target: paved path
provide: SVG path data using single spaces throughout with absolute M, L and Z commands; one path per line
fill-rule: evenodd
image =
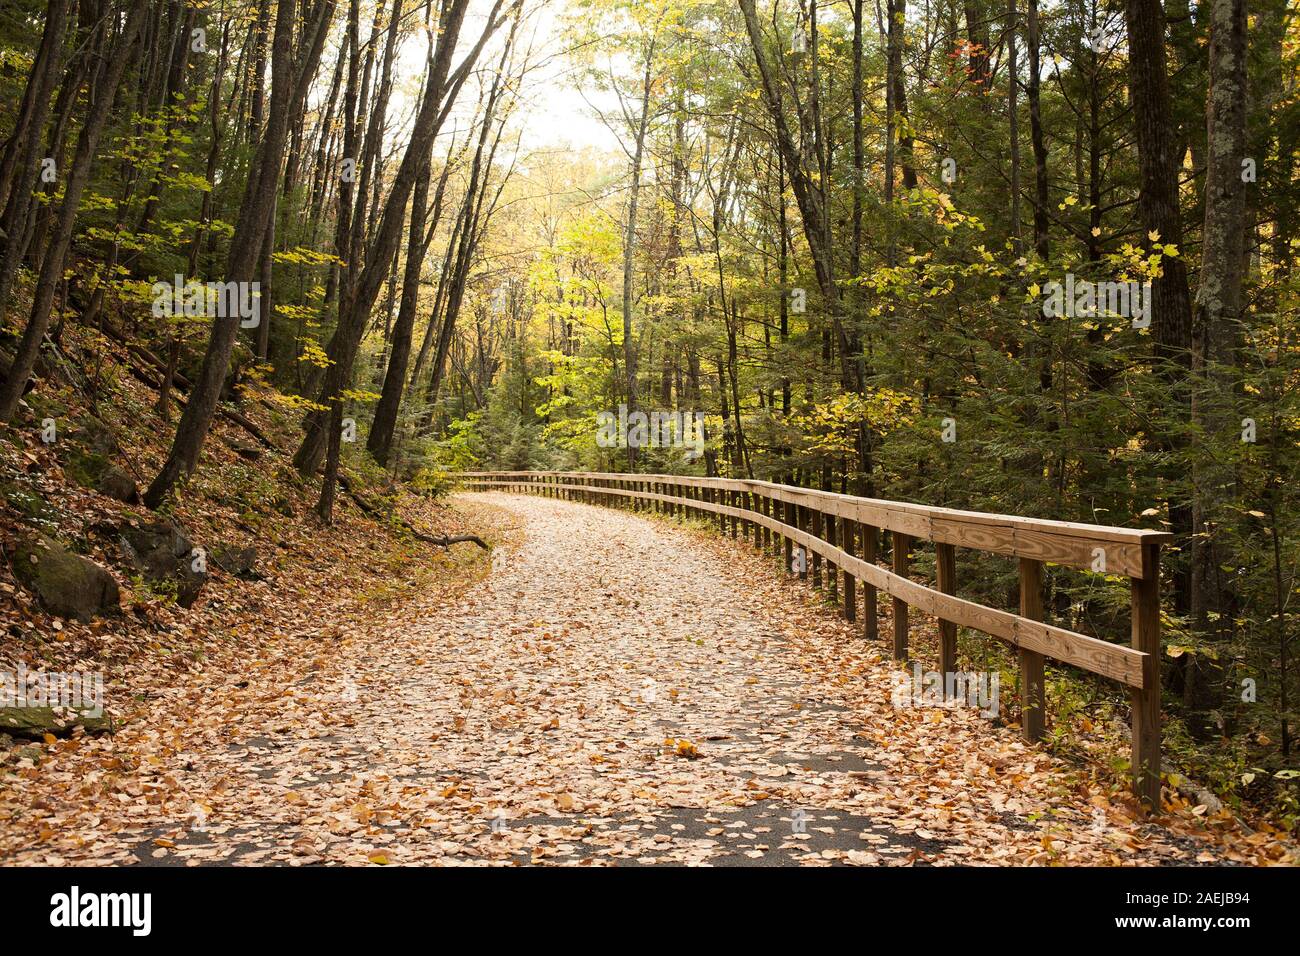
M 80 814 L 81 846 L 60 842 L 56 862 L 104 860 L 162 865 L 213 863 L 350 863 L 741 864 L 1186 863 L 1221 859 L 1212 844 L 1132 820 L 1121 805 L 1087 789 L 1064 765 L 971 710 L 893 707 L 893 666 L 808 590 L 747 546 L 630 513 L 526 496 L 491 494 L 462 499 L 506 510 L 515 542 L 489 576 L 448 607 L 310 643 L 281 642 L 268 660 L 176 688 L 157 704 L 146 731 L 120 734 L 115 745 L 141 769 L 118 802 L 100 801 L 97 819 Z M 48 861 L 49 848 L 20 851 L 18 860 Z

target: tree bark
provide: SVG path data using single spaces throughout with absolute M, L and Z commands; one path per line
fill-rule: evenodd
M 1151 319 L 1156 358 L 1171 389 L 1173 417 L 1180 420 L 1189 413 L 1188 377 L 1191 349 L 1191 303 L 1182 243 L 1181 215 L 1178 202 L 1178 173 L 1180 165 L 1168 86 L 1165 41 L 1165 19 L 1160 0 L 1126 0 L 1125 13 L 1129 45 L 1129 69 L 1140 177 L 1138 210 L 1146 235 L 1142 239 L 1149 250 L 1154 244 L 1174 244 L 1181 254 L 1163 259 L 1163 274 L 1152 282 Z M 1171 530 L 1185 546 L 1192 531 L 1192 505 L 1175 493 L 1169 505 Z M 1177 613 L 1188 613 L 1190 584 L 1188 563 L 1185 559 L 1173 564 L 1171 596 Z M 1164 436 L 1162 444 L 1171 452 L 1178 452 L 1185 442 L 1176 435 Z
M 419 176 L 412 199 L 408 243 L 398 315 L 392 331 L 390 353 L 379 400 L 367 442 L 367 449 L 381 465 L 387 466 L 406 380 L 418 302 L 421 275 L 426 254 L 439 218 L 445 189 L 451 166 L 450 161 L 444 166 L 435 195 L 431 225 L 426 229 L 429 171 L 428 163 Z
M 652 37 L 646 55 L 641 106 L 631 162 L 629 195 L 623 245 L 622 286 L 622 325 L 628 413 L 629 417 L 637 410 L 637 352 L 633 326 L 634 282 L 634 262 L 637 218 L 644 146 L 648 127 L 654 55 L 656 43 Z M 636 471 L 637 449 L 629 441 L 626 450 L 629 471 Z
M 1241 312 L 1246 228 L 1246 185 L 1242 180 L 1242 160 L 1247 146 L 1247 20 L 1244 0 L 1210 0 L 1209 89 L 1206 112 L 1207 148 L 1202 255 L 1193 321 L 1194 417 L 1205 435 L 1220 435 L 1212 408 L 1231 386 L 1219 370 L 1220 363 L 1232 362 L 1232 346 Z M 1189 600 L 1194 627 L 1203 634 L 1223 633 L 1223 593 L 1219 586 L 1217 532 L 1223 489 L 1231 477 L 1211 456 L 1199 456 L 1193 468 L 1193 529 Z M 1184 673 L 1184 702 L 1193 710 L 1205 710 L 1217 705 L 1220 668 L 1211 658 L 1195 655 Z
M 1032 149 L 1035 167 L 1035 196 L 1033 214 L 1034 244 L 1037 255 L 1045 261 L 1049 258 L 1050 250 L 1048 202 L 1049 198 L 1048 167 L 1048 155 L 1041 116 L 1040 95 L 1040 59 L 1041 43 L 1038 13 L 1038 0 L 1027 0 L 1026 42 L 1028 54 L 1028 75 L 1026 85 L 1026 93 L 1029 110 Z

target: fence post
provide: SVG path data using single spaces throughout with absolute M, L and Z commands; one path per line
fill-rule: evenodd
M 793 556 L 793 541 L 789 535 L 782 535 L 781 551 L 783 552 L 783 568 L 788 573 L 792 570 Z M 788 526 L 795 526 L 795 521 L 792 511 L 793 507 L 789 501 L 781 501 L 782 523 Z
M 898 661 L 906 661 L 908 657 L 908 605 L 899 598 L 892 598 L 894 639 L 893 644 L 893 658 Z M 910 536 L 902 532 L 894 531 L 892 535 L 893 554 L 892 559 L 892 568 L 894 573 L 902 577 L 907 577 L 909 562 Z
M 816 552 L 812 552 L 809 556 L 812 567 L 812 583 L 814 588 L 820 588 L 822 584 L 822 556 Z M 823 539 L 823 527 L 824 517 L 821 511 L 815 508 L 811 512 L 811 532 L 812 536 L 819 539 Z
M 1022 647 L 1019 651 L 1022 705 L 1022 731 L 1025 738 L 1030 741 L 1041 740 L 1045 732 L 1045 687 L 1044 658 L 1042 654 Z M 1039 621 L 1043 620 L 1042 577 L 1042 563 L 1036 560 L 1021 558 L 1019 562 L 1020 596 L 1020 616 Z
M 945 689 L 949 686 L 949 675 L 957 672 L 957 623 L 939 618 L 940 641 L 940 672 L 944 675 Z M 956 594 L 955 547 L 951 544 L 936 542 L 936 564 L 938 583 L 938 590 L 946 594 Z
M 803 505 L 795 504 L 796 527 L 801 531 L 807 532 L 809 525 L 807 510 Z M 801 543 L 799 546 L 803 552 L 802 569 L 799 573 L 799 579 L 804 582 L 809 576 L 809 569 L 811 562 L 811 556 L 808 549 Z
M 846 569 L 844 573 L 844 602 L 843 607 L 845 619 L 851 623 L 856 621 L 856 578 Z M 841 519 L 841 548 L 850 556 L 856 556 L 856 547 L 855 543 L 857 523 L 850 519 Z
M 879 640 L 878 625 L 878 589 L 872 584 L 864 580 L 863 584 L 864 600 L 864 638 L 873 642 Z M 875 526 L 865 524 L 861 526 L 862 536 L 862 556 L 864 561 L 872 564 L 876 563 L 879 538 L 879 532 Z
M 826 564 L 826 576 L 831 598 L 837 605 L 839 600 L 839 566 L 828 557 Z M 827 513 L 824 517 L 825 540 L 832 546 L 837 546 L 837 520 L 834 515 Z
M 1146 654 L 1143 670 L 1143 688 L 1130 688 L 1132 715 L 1132 767 L 1134 778 L 1134 793 L 1149 811 L 1159 811 L 1161 790 L 1160 773 L 1160 667 L 1159 544 L 1143 544 L 1142 578 L 1131 578 L 1131 642 L 1134 649 Z

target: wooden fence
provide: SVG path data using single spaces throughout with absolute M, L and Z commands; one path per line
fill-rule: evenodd
M 1006 641 L 1018 648 L 1022 695 L 1022 731 L 1028 740 L 1040 740 L 1045 730 L 1044 661 L 1047 657 L 1106 677 L 1128 687 L 1132 716 L 1132 766 L 1135 792 L 1147 807 L 1158 809 L 1160 793 L 1159 553 L 1168 533 L 957 510 L 851 496 L 760 481 L 663 475 L 554 472 L 465 472 L 458 477 L 467 489 L 523 492 L 597 504 L 614 504 L 717 519 L 719 532 L 751 539 L 756 547 L 783 552 L 785 567 L 791 568 L 796 546 L 805 550 L 805 575 L 829 591 L 850 621 L 857 621 L 857 589 L 861 587 L 865 638 L 878 640 L 877 592 L 888 594 L 893 608 L 893 658 L 907 660 L 909 607 L 937 617 L 940 625 L 939 671 L 946 676 L 957 671 L 957 627 L 966 626 Z M 1128 576 L 1131 584 L 1131 648 L 1095 638 L 1043 622 L 1042 571 L 1043 562 Z M 956 547 L 1011 556 L 1019 560 L 1019 614 L 992 608 L 956 596 Z M 909 578 L 910 550 L 916 541 L 934 542 L 938 578 L 932 587 Z M 881 532 L 891 536 L 889 569 L 876 562 Z

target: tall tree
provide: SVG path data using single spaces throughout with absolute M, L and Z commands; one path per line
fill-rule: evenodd
M 1245 264 L 1246 202 L 1243 168 L 1247 138 L 1247 20 L 1244 0 L 1210 0 L 1209 91 L 1206 108 L 1207 153 L 1201 259 L 1192 328 L 1195 418 L 1205 434 L 1222 436 L 1237 429 L 1237 422 L 1215 421 L 1215 408 L 1232 385 L 1217 367 L 1217 363 L 1233 363 L 1240 327 Z M 1225 633 L 1218 522 L 1231 479 L 1214 455 L 1199 455 L 1194 473 L 1189 609 L 1196 627 L 1201 633 Z M 1195 657 L 1186 670 L 1184 697 L 1190 708 L 1206 709 L 1218 703 L 1219 666 L 1202 667 Z
M 1161 257 L 1162 272 L 1152 283 L 1151 324 L 1156 346 L 1156 356 L 1171 387 L 1175 420 L 1185 422 L 1191 417 L 1188 384 L 1192 345 L 1191 304 L 1186 265 L 1182 255 L 1183 237 L 1178 175 L 1181 164 L 1169 91 L 1165 19 L 1160 0 L 1126 0 L 1125 13 L 1129 46 L 1129 71 L 1140 179 L 1138 206 L 1146 247 L 1159 255 L 1165 246 L 1174 246 L 1178 255 Z M 1169 505 L 1171 528 L 1185 545 L 1191 540 L 1193 506 L 1185 491 L 1177 490 Z M 1173 593 L 1175 606 L 1181 614 L 1188 612 L 1190 600 L 1190 566 L 1184 559 L 1174 564 Z M 1165 435 L 1165 445 L 1182 448 L 1181 434 Z

